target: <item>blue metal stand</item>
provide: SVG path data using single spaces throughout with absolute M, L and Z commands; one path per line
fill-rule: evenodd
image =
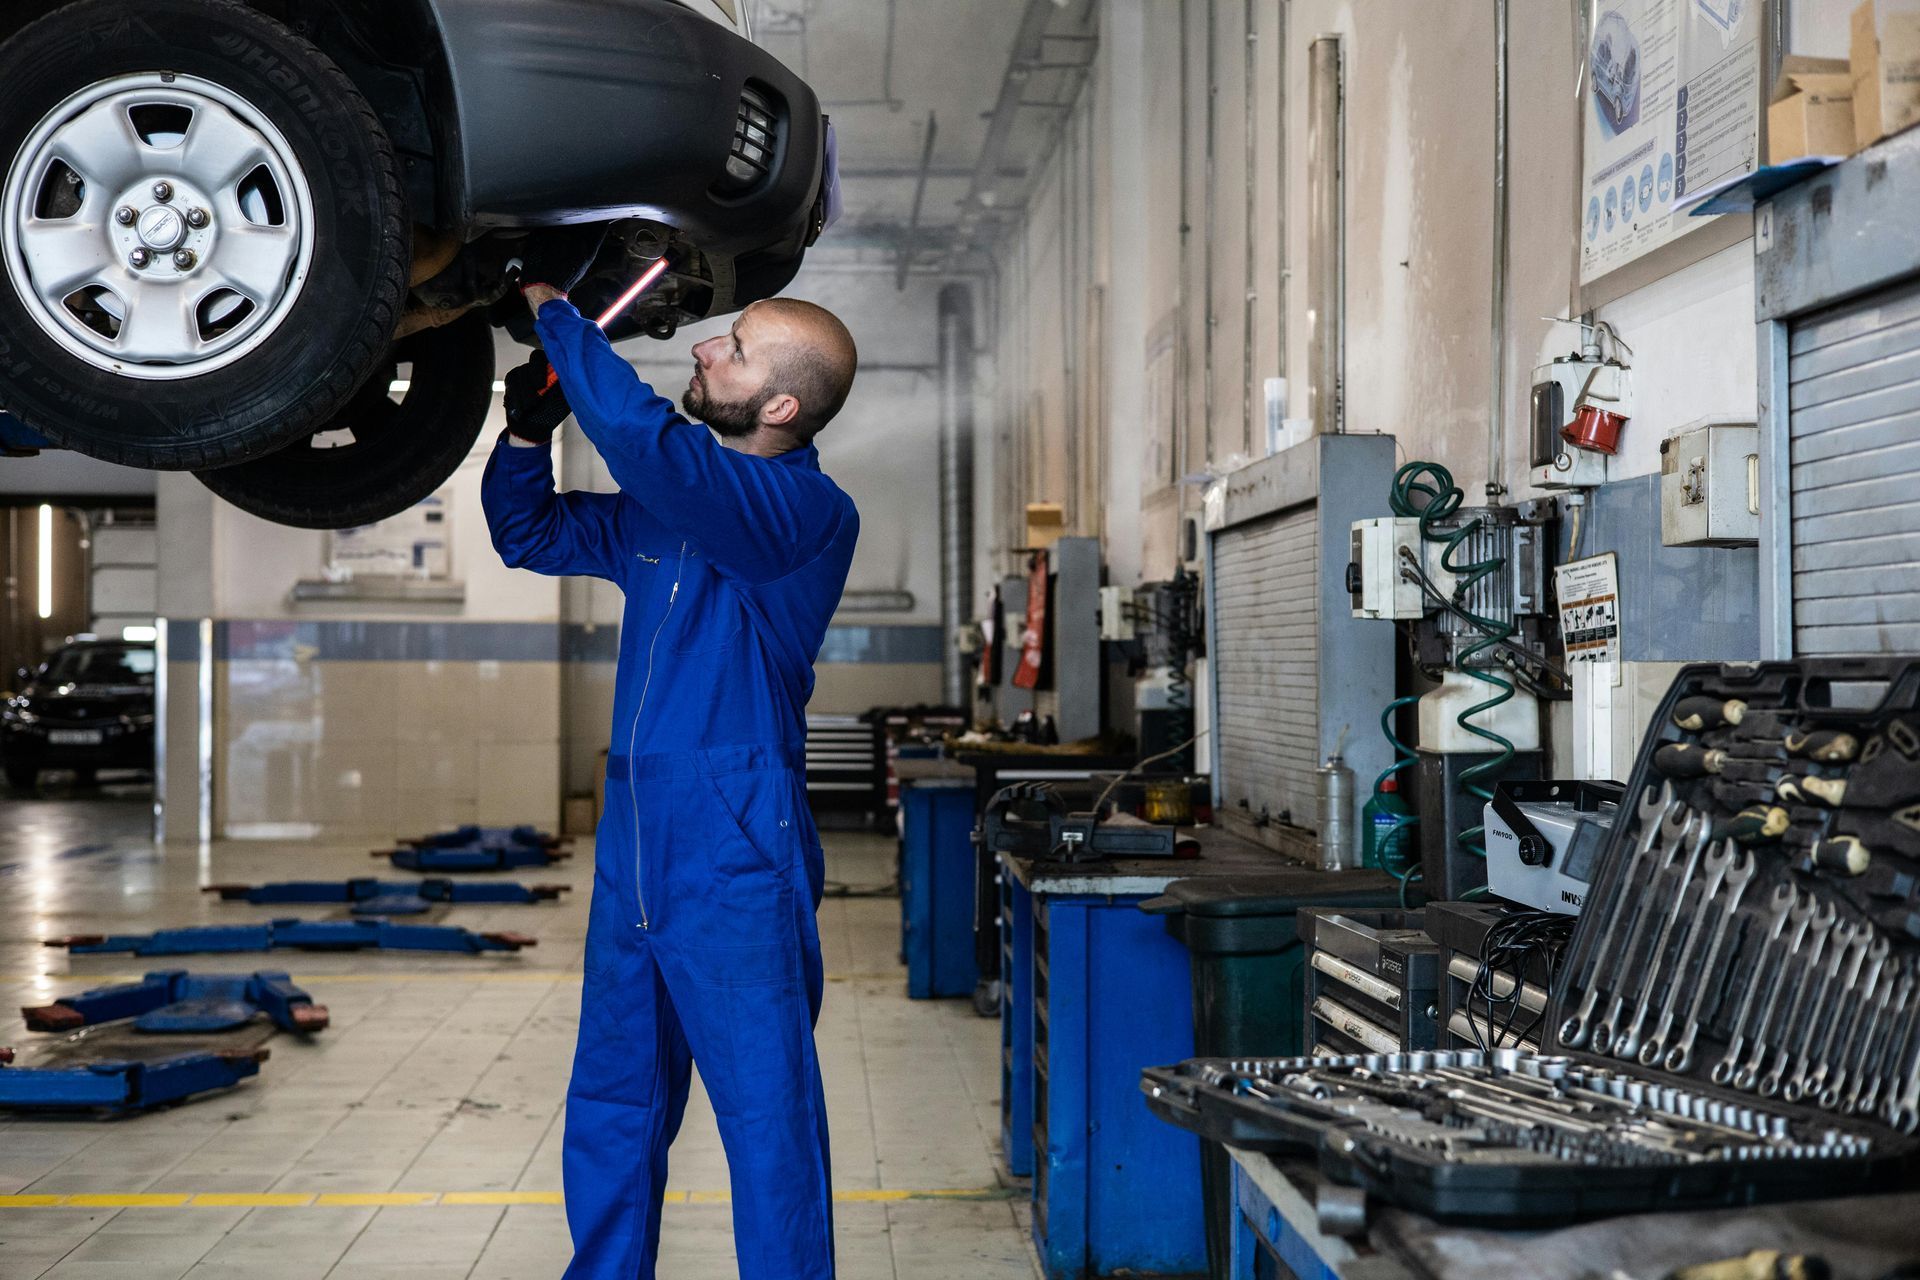
M 572 887 L 563 885 L 526 886 L 507 882 L 458 883 L 444 879 L 429 879 L 416 882 L 387 882 L 368 877 L 329 882 L 280 882 L 254 886 L 225 884 L 205 886 L 203 892 L 216 893 L 225 901 L 242 901 L 257 905 L 334 903 L 352 903 L 351 911 L 358 915 L 408 915 L 425 913 L 434 904 L 528 904 L 556 899 Z
M 12 1050 L 0 1050 L 0 1108 L 54 1111 L 93 1111 L 121 1114 L 180 1101 L 196 1094 L 228 1088 L 259 1072 L 259 1063 L 269 1057 L 265 1048 L 246 1051 L 188 1054 L 155 1062 L 101 1061 L 78 1067 L 51 1069 L 8 1067 Z
M 136 1031 L 163 1034 L 206 1033 L 235 1029 L 263 1014 L 283 1030 L 299 1033 L 318 1032 L 329 1024 L 329 1014 L 283 972 L 262 971 L 249 975 L 195 975 L 183 970 L 151 972 L 140 982 L 93 989 L 46 1006 L 22 1008 L 22 1014 L 30 1031 L 61 1033 L 92 1025 L 134 1018 Z
M 971 839 L 974 820 L 974 793 L 970 781 L 912 783 L 901 788 L 904 825 L 901 866 L 901 901 L 904 953 L 908 969 L 908 995 L 913 999 L 971 996 L 979 979 L 974 933 L 975 852 Z
M 1303 1280 L 1338 1280 L 1338 1271 L 1326 1261 L 1237 1163 L 1233 1173 L 1235 1212 L 1231 1243 L 1231 1275 L 1234 1280 L 1266 1280 L 1271 1277 L 1288 1276 Z
M 0 413 L 0 456 L 30 456 L 38 451 L 57 447 L 35 430 L 11 415 Z
M 513 932 L 479 933 L 451 926 L 405 925 L 373 920 L 313 921 L 284 919 L 253 925 L 187 927 L 141 935 L 77 935 L 47 941 L 46 946 L 69 948 L 73 954 L 131 953 L 140 956 L 251 952 L 290 949 L 339 951 L 369 949 L 465 952 L 517 951 L 537 944 L 535 939 Z

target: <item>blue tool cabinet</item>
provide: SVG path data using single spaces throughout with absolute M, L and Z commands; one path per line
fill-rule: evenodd
M 974 932 L 975 854 L 971 839 L 974 823 L 974 789 L 969 781 L 929 780 L 902 786 L 903 824 L 900 879 L 904 959 L 908 968 L 908 995 L 913 999 L 971 996 L 978 980 Z
M 1033 949 L 1032 897 L 1013 875 L 1003 868 L 999 876 L 1001 961 L 1001 1041 L 1002 1051 L 1001 1096 L 1003 1154 L 1013 1176 L 1030 1177 L 1034 1173 L 1033 1046 L 1033 1012 L 1031 984 Z
M 1116 892 L 1091 892 L 1103 869 L 1083 867 L 1058 876 L 1035 876 L 1029 863 L 1002 858 L 1004 957 L 1003 1049 L 1008 1054 L 1003 1091 L 1003 1131 L 1010 1165 L 1029 1155 L 1033 1174 L 1033 1232 L 1048 1280 L 1072 1280 L 1121 1274 L 1187 1275 L 1204 1272 L 1206 1261 L 1197 1139 L 1153 1118 L 1139 1091 L 1140 1070 L 1193 1056 L 1192 998 L 1185 949 L 1136 904 L 1162 890 L 1173 869 L 1109 877 Z M 1030 1107 L 1031 1152 L 1016 1144 Z

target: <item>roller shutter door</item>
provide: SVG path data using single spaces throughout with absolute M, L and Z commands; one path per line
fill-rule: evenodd
M 157 609 L 157 535 L 154 526 L 123 523 L 95 524 L 91 537 L 90 567 L 91 583 L 91 631 L 107 638 L 119 638 L 126 626 L 154 626 Z
M 1214 538 L 1213 561 L 1215 636 L 1213 657 L 1218 721 L 1221 798 L 1226 806 L 1306 825 L 1313 824 L 1318 739 L 1318 512 L 1312 503 L 1225 530 Z
M 1920 651 L 1920 282 L 1910 282 L 1810 315 L 1793 323 L 1789 347 L 1792 586 L 1795 653 L 1806 656 Z

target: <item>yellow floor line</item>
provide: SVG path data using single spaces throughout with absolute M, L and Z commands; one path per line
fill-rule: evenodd
M 290 1193 L 97 1193 L 0 1195 L 0 1210 L 28 1208 L 222 1208 L 394 1207 L 563 1205 L 563 1194 L 557 1191 L 480 1192 Z M 989 1187 L 966 1189 L 852 1189 L 835 1192 L 834 1201 L 841 1203 L 894 1203 L 927 1200 L 1004 1200 L 1023 1193 L 1007 1188 Z M 663 1200 L 670 1205 L 726 1204 L 732 1201 L 728 1191 L 679 1190 L 666 1193 Z

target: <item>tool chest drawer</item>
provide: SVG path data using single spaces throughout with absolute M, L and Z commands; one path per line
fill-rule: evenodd
M 1377 1198 L 1449 1221 L 1511 1225 L 1603 1215 L 1859 1194 L 1920 1183 L 1920 835 L 1920 658 L 1857 658 L 1682 668 L 1643 743 L 1620 812 L 1543 1012 L 1539 1052 L 1476 1048 L 1245 1061 L 1199 1060 L 1143 1073 L 1142 1086 L 1155 1113 L 1213 1139 L 1266 1150 L 1316 1150 L 1323 1173 Z
M 1422 913 L 1390 910 L 1304 909 L 1298 913 L 1298 929 L 1306 952 L 1303 1044 L 1334 1054 L 1382 1052 L 1434 1047 L 1436 1037 L 1438 949 L 1421 929 Z

